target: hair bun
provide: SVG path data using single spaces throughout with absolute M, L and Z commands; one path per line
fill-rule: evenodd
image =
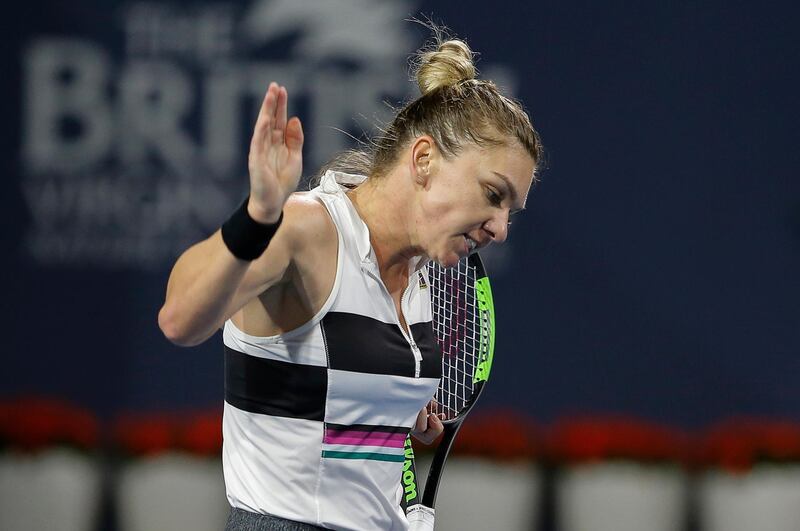
M 474 79 L 477 73 L 473 60 L 473 53 L 465 42 L 456 39 L 452 39 L 441 43 L 436 50 L 425 52 L 420 55 L 416 72 L 416 80 L 423 96 L 443 87 L 453 86 L 466 80 Z

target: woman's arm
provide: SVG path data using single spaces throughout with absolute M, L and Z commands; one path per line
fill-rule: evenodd
M 212 335 L 223 322 L 245 304 L 268 288 L 282 281 L 302 237 L 295 209 L 287 209 L 283 221 L 264 252 L 258 259 L 251 261 L 237 258 L 228 247 L 219 231 L 206 240 L 195 245 L 182 254 L 174 266 L 168 282 L 166 300 L 159 314 L 159 325 L 166 337 L 176 344 L 187 346 L 199 344 Z M 265 225 L 275 224 L 279 219 L 289 196 L 295 189 L 302 171 L 302 156 L 303 134 L 299 119 L 295 117 L 287 121 L 287 108 L 288 96 L 285 89 L 272 82 L 265 96 L 254 130 L 249 153 L 250 193 L 246 212 L 253 221 Z

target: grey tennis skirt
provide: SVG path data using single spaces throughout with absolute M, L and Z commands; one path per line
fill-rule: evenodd
M 232 508 L 226 524 L 225 531 L 308 531 L 326 529 L 314 525 L 292 521 L 270 515 L 258 514 L 236 508 Z

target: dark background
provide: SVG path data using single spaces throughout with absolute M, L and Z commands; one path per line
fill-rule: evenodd
M 457 3 L 409 2 L 406 15 L 425 14 L 445 23 L 481 53 L 479 67 L 501 64 L 515 74 L 517 95 L 526 105 L 547 149 L 548 163 L 524 213 L 514 220 L 506 255 L 489 256 L 489 266 L 506 256 L 493 278 L 499 330 L 495 369 L 481 405 L 510 407 L 544 423 L 570 413 L 627 413 L 692 429 L 737 413 L 800 419 L 800 280 L 800 181 L 798 177 L 798 9 L 794 3 L 709 2 L 481 2 L 466 0 Z M 28 253 L 24 242 L 34 218 L 20 185 L 27 174 L 20 155 L 24 108 L 23 49 L 36 38 L 58 35 L 91 40 L 107 48 L 114 61 L 124 61 L 118 18 L 123 2 L 26 2 L 6 35 L 3 93 L 3 293 L 3 368 L 0 372 L 0 394 L 36 393 L 65 397 L 107 418 L 123 410 L 185 409 L 217 404 L 222 400 L 222 348 L 219 336 L 191 350 L 172 346 L 161 334 L 156 323 L 171 263 L 150 266 L 42 263 Z M 411 53 L 425 38 L 423 29 L 400 19 L 395 24 L 408 26 Z M 263 54 L 287 57 L 291 35 Z M 300 106 L 302 120 L 311 111 Z

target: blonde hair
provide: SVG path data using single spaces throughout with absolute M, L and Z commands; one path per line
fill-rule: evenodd
M 515 140 L 530 156 L 537 167 L 542 157 L 542 147 L 538 133 L 534 129 L 527 114 L 519 102 L 503 95 L 492 81 L 479 79 L 474 63 L 474 53 L 464 41 L 446 36 L 445 29 L 426 23 L 435 33 L 433 44 L 419 51 L 412 58 L 412 73 L 422 94 L 400 109 L 391 123 L 374 139 L 370 150 L 349 150 L 339 155 L 321 169 L 321 174 L 328 169 L 364 174 L 374 177 L 383 176 L 396 164 L 399 154 L 413 139 L 425 134 L 431 136 L 445 158 L 456 157 L 465 145 L 486 146 L 508 145 Z

